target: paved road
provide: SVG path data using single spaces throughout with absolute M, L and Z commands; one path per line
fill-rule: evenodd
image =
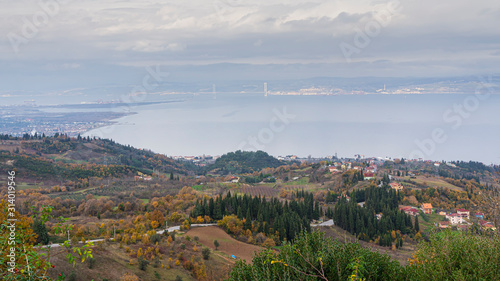
M 329 220 L 319 224 L 311 224 L 311 227 L 326 226 L 330 226 L 334 225 L 334 224 L 333 220 Z M 213 223 L 211 224 L 191 224 L 191 228 L 196 227 L 216 226 L 218 224 Z M 180 230 L 180 226 L 172 226 L 174 227 L 170 227 L 166 230 L 169 232 L 178 231 Z M 41 247 L 43 248 L 52 247 L 57 248 L 55 247 L 60 247 L 63 245 L 61 244 L 52 244 L 50 245 L 46 245 Z M 97 239 L 93 240 L 86 241 L 95 243 L 96 242 L 102 241 L 105 239 Z M 164 229 L 156 232 L 156 233 L 161 235 L 163 234 L 165 230 Z M 113 241 L 113 238 L 109 239 Z M 84 243 L 80 241 L 79 243 Z
M 213 223 L 211 224 L 191 224 L 191 228 L 193 227 L 197 227 L 214 226 L 218 224 Z M 174 227 L 170 227 L 166 230 L 169 232 L 178 231 L 180 230 L 180 226 L 172 226 Z M 63 245 L 58 243 L 57 243 L 55 244 L 54 244 L 42 246 L 42 248 L 53 247 L 53 248 L 60 247 Z M 90 240 L 86 242 L 97 242 L 105 240 L 103 239 L 96 239 L 94 240 Z M 163 234 L 165 230 L 164 229 L 156 232 L 158 234 Z M 80 241 L 79 241 L 80 244 L 84 243 Z M 113 238 L 109 239 L 112 240 L 113 240 Z
M 218 224 L 213 223 L 211 224 L 191 224 L 191 228 L 196 227 L 214 226 Z M 180 230 L 180 226 L 174 226 L 167 229 L 168 232 L 178 231 Z M 163 234 L 165 230 L 159 230 L 161 231 L 157 231 L 157 234 Z
M 311 224 L 311 227 L 326 226 L 330 226 L 334 225 L 334 221 L 332 219 L 330 220 L 329 220 L 319 224 Z

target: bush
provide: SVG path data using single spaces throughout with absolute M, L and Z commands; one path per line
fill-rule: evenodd
M 135 274 L 131 273 L 127 273 L 121 277 L 120 280 L 121 281 L 139 281 L 139 279 Z
M 186 247 L 186 246 L 183 242 L 180 246 L 180 247 L 183 251 Z
M 199 241 L 199 237 L 198 236 L 194 236 L 194 241 Z
M 138 259 L 138 263 L 139 269 L 144 271 L 146 270 L 149 263 L 150 262 L 146 260 L 142 257 L 139 257 Z
M 158 244 L 161 240 L 161 239 L 160 235 L 156 234 L 153 234 L 150 239 L 150 241 L 152 244 L 156 244 L 158 241 Z
M 324 237 L 324 233 L 318 231 L 311 233 L 304 233 L 297 235 L 293 245 L 285 241 L 279 253 L 269 250 L 264 250 L 254 256 L 251 264 L 247 264 L 241 261 L 237 261 L 230 274 L 228 280 L 350 280 L 400 280 L 403 272 L 402 268 L 397 261 L 392 261 L 388 255 L 384 255 L 362 248 L 359 244 L 351 243 L 344 244 L 340 241 Z M 314 279 L 308 276 L 316 276 Z
M 157 256 L 154 257 L 153 266 L 156 268 L 160 267 L 161 263 L 159 257 Z
M 279 253 L 269 250 L 262 251 L 255 256 L 250 265 L 238 260 L 230 273 L 228 280 L 335 280 L 413 280 L 417 281 L 438 280 L 497 280 L 500 275 L 500 250 L 500 237 L 474 234 L 447 230 L 432 234 L 429 242 L 423 241 L 419 244 L 417 250 L 407 266 L 401 266 L 397 261 L 392 261 L 388 255 L 383 255 L 361 247 L 358 243 L 348 243 L 344 244 L 331 238 L 325 238 L 322 232 L 304 233 L 297 235 L 293 245 L 286 241 Z
M 88 268 L 91 269 L 95 266 L 95 262 L 96 262 L 95 258 L 89 258 L 87 259 L 88 263 Z
M 208 260 L 210 255 L 210 251 L 211 252 L 209 248 L 205 247 L 202 249 L 202 253 L 203 259 Z
M 492 237 L 448 230 L 431 235 L 429 243 L 420 243 L 414 256 L 407 268 L 408 276 L 414 276 L 419 280 L 497 280 L 500 275 L 500 251 L 500 238 L 497 236 Z
M 76 275 L 75 271 L 73 271 L 68 275 L 68 279 L 66 280 L 71 281 L 76 281 L 77 279 L 76 280 Z
M 183 281 L 183 280 L 178 274 L 175 279 L 175 281 Z

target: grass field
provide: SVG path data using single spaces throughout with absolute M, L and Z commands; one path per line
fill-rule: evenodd
M 245 194 L 253 196 L 266 196 L 266 198 L 278 197 L 279 195 L 279 190 L 272 187 L 276 184 L 274 184 L 270 186 L 268 185 L 258 185 L 254 186 L 246 185 L 244 186 L 240 189 L 235 189 L 236 194 Z
M 427 232 L 429 232 L 434 226 L 435 228 L 435 224 L 441 221 L 443 221 L 444 216 L 439 215 L 435 213 L 431 214 L 427 214 L 424 216 L 419 215 L 419 225 L 421 230 Z
M 291 181 L 291 180 L 283 184 L 286 185 L 307 185 L 309 182 L 309 177 L 303 177 L 301 178 L 300 178 L 294 181 Z
M 447 188 L 453 190 L 463 191 L 463 189 L 457 186 L 451 184 L 445 181 L 438 178 L 432 177 L 426 178 L 428 177 L 422 176 L 418 176 L 417 178 L 413 179 L 409 177 L 404 177 L 404 179 L 413 181 L 419 184 L 423 185 L 427 185 L 427 186 L 436 188 L 440 187 Z
M 126 273 L 132 273 L 139 277 L 142 281 L 149 281 L 158 280 L 155 276 L 154 271 L 158 272 L 161 280 L 175 280 L 176 276 L 180 276 L 184 280 L 195 280 L 190 273 L 184 270 L 180 267 L 176 267 L 169 269 L 159 267 L 155 268 L 151 265 L 147 267 L 146 271 L 140 270 L 137 264 L 129 265 L 130 257 L 123 249 L 119 249 L 119 244 L 114 244 L 107 245 L 101 249 L 95 249 L 93 255 L 96 261 L 94 267 L 90 269 L 87 262 L 81 263 L 77 261 L 74 267 L 68 263 L 65 257 L 66 251 L 57 248 L 51 249 L 51 263 L 55 265 L 55 268 L 49 270 L 49 275 L 56 280 L 58 273 L 63 272 L 67 276 L 73 272 L 76 272 L 76 280 L 101 280 L 105 279 L 112 280 L 120 280 L 120 277 Z
M 204 185 L 195 185 L 191 187 L 194 188 L 192 189 L 199 191 L 203 190 L 204 189 Z
M 221 228 L 214 226 L 210 226 L 208 227 L 200 227 L 189 230 L 186 234 L 191 237 L 198 236 L 199 238 L 199 242 L 217 253 L 219 252 L 224 254 L 225 256 L 229 257 L 234 254 L 237 258 L 242 259 L 247 261 L 247 263 L 251 263 L 255 251 L 259 251 L 264 249 L 258 246 L 244 243 L 233 238 L 223 230 Z M 215 251 L 214 240 L 218 241 L 220 245 L 217 251 Z

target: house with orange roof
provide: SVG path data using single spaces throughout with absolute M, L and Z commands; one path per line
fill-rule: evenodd
M 428 203 L 423 203 L 422 206 L 422 208 L 421 208 L 424 213 L 427 214 L 432 214 L 432 204 Z

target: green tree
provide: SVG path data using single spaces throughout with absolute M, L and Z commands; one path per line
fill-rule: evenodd
M 139 269 L 144 271 L 146 270 L 149 263 L 149 261 L 145 260 L 142 256 L 138 258 L 138 265 Z
M 218 241 L 216 240 L 214 240 L 214 246 L 216 247 L 216 251 L 220 245 Z
M 205 246 L 202 250 L 202 253 L 203 259 L 208 260 L 210 255 L 210 249 L 206 247 Z
M 245 222 L 244 225 L 244 229 L 251 229 L 252 223 L 252 221 L 250 212 L 250 208 L 248 208 L 246 214 Z
M 422 242 L 418 245 L 416 253 L 410 261 L 410 265 L 406 268 L 408 276 L 411 276 L 413 280 L 497 280 L 500 275 L 500 250 L 500 239 L 498 235 L 489 236 L 455 231 L 447 230 L 430 235 L 430 242 Z
M 37 218 L 36 220 L 35 218 L 33 225 L 32 224 L 33 230 L 37 235 L 37 238 L 35 243 L 37 244 L 42 243 L 40 244 L 47 245 L 49 242 L 49 236 L 44 222 Z
M 343 243 L 335 239 L 324 237 L 324 233 L 317 231 L 310 233 L 302 232 L 293 243 L 285 242 L 279 252 L 271 250 L 264 250 L 255 255 L 251 264 L 241 261 L 237 261 L 229 276 L 229 280 L 306 280 L 310 281 L 317 280 L 347 280 L 355 276 L 355 280 L 391 280 L 398 280 L 404 278 L 405 270 L 397 261 L 391 261 L 389 256 L 368 250 L 355 243 Z

